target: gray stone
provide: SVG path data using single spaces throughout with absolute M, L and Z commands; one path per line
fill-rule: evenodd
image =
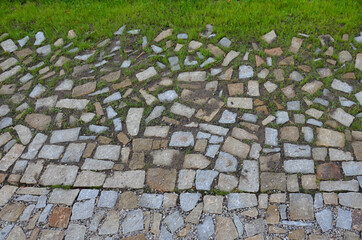
M 313 200 L 312 196 L 308 194 L 296 193 L 291 193 L 290 195 L 289 193 L 290 209 L 290 219 L 293 220 L 314 220 L 314 215 Z
M 5 240 L 7 236 L 13 228 L 14 226 L 14 224 L 10 224 L 5 226 L 0 230 L 0 240 Z
M 333 218 L 332 211 L 329 209 L 325 209 L 315 214 L 316 219 L 323 232 L 325 232 L 333 228 Z
M 56 107 L 61 108 L 70 109 L 74 109 L 81 110 L 85 109 L 85 108 L 89 102 L 89 100 L 85 99 L 61 99 L 56 103 Z
M 198 224 L 197 227 L 197 233 L 198 239 L 203 240 L 205 240 L 209 239 L 214 232 L 214 224 L 212 219 L 210 215 L 209 217 L 208 215 L 204 218 L 204 222 L 202 224 Z
M 163 93 L 159 94 L 158 93 L 158 98 L 160 101 L 161 102 L 171 102 L 178 98 L 178 96 L 175 90 L 169 90 Z
M 310 127 L 302 127 L 302 131 L 304 134 L 304 140 L 309 143 L 311 143 L 312 142 L 314 138 L 313 129 Z
M 358 209 L 362 209 L 362 193 L 346 192 L 348 193 L 340 193 L 338 194 L 339 202 L 340 205 L 344 206 Z
M 211 170 L 197 170 L 196 173 L 196 180 L 195 182 L 197 191 L 198 190 L 210 190 L 211 188 L 211 186 L 215 178 L 217 177 L 218 173 L 217 171 Z
M 341 91 L 347 93 L 352 93 L 353 89 L 353 87 L 346 83 L 337 79 L 334 79 L 331 85 L 331 86 L 333 89 Z
M 352 123 L 354 119 L 354 117 L 340 108 L 337 108 L 335 111 L 328 115 L 331 117 L 331 118 L 339 122 L 343 125 L 347 127 L 349 127 Z
M 351 229 L 352 221 L 352 212 L 347 210 L 341 209 L 343 208 L 338 208 L 338 212 L 337 219 L 336 227 L 337 227 L 349 230 Z
M 348 160 L 350 161 L 354 160 L 354 159 L 351 152 L 346 152 L 338 149 L 330 148 L 329 149 L 329 156 L 331 161 L 344 161 Z
M 291 80 L 299 82 L 304 79 L 303 75 L 296 71 L 293 71 L 289 76 L 289 77 Z
M 53 204 L 48 204 L 41 213 L 38 219 L 38 223 L 45 223 L 49 214 L 50 214 L 50 212 L 53 206 Z
M 184 225 L 184 221 L 182 216 L 180 215 L 179 211 L 175 211 L 175 212 L 169 215 L 165 218 L 163 222 L 166 224 L 173 234 L 176 230 L 180 228 Z
M 110 211 L 99 231 L 99 234 L 102 235 L 115 234 L 118 232 L 119 226 L 119 213 L 115 211 Z
M 114 162 L 110 161 L 97 160 L 97 159 L 86 158 L 83 165 L 82 165 L 81 169 L 84 170 L 89 170 L 98 171 L 109 170 L 113 168 L 114 164 Z
M 278 144 L 278 130 L 271 128 L 267 128 L 269 127 L 265 128 L 265 143 L 266 145 L 277 146 Z
M 174 132 L 172 136 L 170 141 L 169 146 L 174 147 L 185 147 L 194 146 L 194 138 L 192 133 L 190 132 Z
M 46 91 L 46 87 L 45 87 L 39 83 L 33 88 L 32 92 L 29 95 L 30 98 L 37 98 L 41 96 L 41 94 L 42 94 Z
M 89 127 L 89 129 L 90 131 L 98 134 L 101 133 L 105 132 L 109 130 L 109 127 L 104 126 L 96 125 L 91 124 Z
M 39 153 L 38 158 L 47 159 L 59 159 L 61 154 L 64 152 L 64 146 L 56 145 L 44 145 L 42 149 L 41 149 Z
M 238 236 L 241 238 L 242 237 L 244 232 L 244 228 L 243 224 L 238 216 L 234 213 L 233 218 L 234 223 L 238 233 Z
M 99 190 L 95 189 L 82 189 L 80 192 L 80 193 L 77 199 L 79 201 L 90 199 L 94 199 L 98 196 Z
M 165 109 L 165 107 L 163 106 L 156 106 L 152 111 L 149 116 L 145 119 L 145 122 L 148 123 L 153 120 L 161 116 L 163 112 Z
M 228 128 L 221 127 L 216 125 L 206 124 L 199 124 L 200 129 L 211 133 L 212 134 L 221 135 L 225 137 L 229 130 Z
M 125 234 L 141 230 L 143 230 L 144 218 L 143 213 L 141 209 L 136 209 L 138 210 L 134 210 L 127 213 L 126 217 L 122 223 L 122 227 L 124 235 Z
M 132 188 L 137 189 L 142 188 L 144 187 L 145 177 L 145 171 L 141 170 L 136 170 L 132 171 L 125 171 L 121 172 L 119 171 L 115 171 L 113 175 L 108 177 L 103 185 L 104 188 Z
M 71 143 L 67 148 L 65 154 L 64 154 L 62 159 L 61 162 L 79 162 L 84 150 L 86 146 L 86 143 Z
M 121 148 L 121 146 L 117 145 L 101 145 L 99 146 L 98 146 L 94 155 L 94 158 L 97 159 L 103 159 L 116 161 L 119 159 Z
M 217 160 L 216 160 L 214 169 L 220 172 L 235 172 L 237 168 L 237 159 L 232 155 L 228 153 L 224 152 L 220 152 Z
M 266 232 L 267 227 L 265 219 L 259 218 L 255 220 L 254 220 L 249 223 L 247 223 L 245 224 L 245 228 L 246 234 L 248 237 L 253 236 L 257 234 Z
M 254 73 L 253 68 L 250 66 L 245 65 L 241 65 L 240 67 L 239 65 L 239 79 L 244 79 L 253 77 Z
M 116 203 L 118 197 L 118 193 L 115 191 L 102 191 L 100 197 L 98 201 L 97 207 L 113 208 Z
M 44 57 L 50 54 L 51 52 L 51 47 L 50 45 L 47 45 L 40 47 L 36 49 L 37 54 L 42 55 Z
M 78 171 L 78 167 L 77 166 L 73 166 L 59 165 L 49 164 L 39 180 L 39 184 L 42 185 L 46 186 L 57 185 L 72 185 L 74 182 Z
M 194 114 L 196 110 L 185 105 L 181 104 L 177 102 L 175 102 L 171 107 L 170 111 L 175 114 L 178 115 L 183 116 L 189 118 L 191 118 L 193 114 Z
M 226 48 L 230 47 L 231 43 L 231 42 L 228 38 L 224 37 L 218 42 L 218 43 L 224 47 Z
M 279 124 L 283 124 L 289 121 L 289 119 L 288 112 L 284 111 L 277 111 L 276 114 L 276 123 Z
M 311 147 L 308 145 L 299 145 L 287 143 L 285 143 L 284 146 L 284 153 L 286 157 L 311 157 Z
M 79 192 L 79 189 L 63 190 L 65 189 L 57 188 L 59 189 L 54 189 L 51 194 L 49 199 L 49 203 L 58 204 L 62 204 L 70 206 L 72 206 L 74 201 L 76 198 Z
M 81 128 L 79 126 L 78 128 L 74 128 L 61 130 L 57 130 L 52 132 L 52 137 L 51 135 L 50 142 L 51 144 L 58 143 L 74 141 L 78 140 L 79 133 Z
M 136 79 L 137 77 L 138 81 L 144 81 L 157 75 L 157 72 L 155 68 L 153 67 L 149 67 L 149 68 L 143 71 L 136 74 Z
M 112 94 L 103 100 L 103 103 L 106 104 L 107 104 L 114 101 L 121 100 L 122 98 L 122 97 L 120 92 L 116 92 Z
M 95 204 L 95 199 L 91 199 L 83 202 L 77 202 L 73 205 L 71 218 L 72 222 L 74 220 L 81 220 L 90 218 L 93 216 L 93 212 Z
M 126 122 L 128 132 L 131 136 L 135 136 L 138 134 L 141 120 L 143 113 L 144 108 L 130 108 L 127 115 Z
M 277 38 L 277 36 L 274 30 L 271 31 L 266 34 L 262 36 L 262 39 L 269 44 L 276 40 Z
M 41 45 L 42 42 L 45 41 L 45 37 L 43 32 L 37 32 L 35 36 L 36 39 L 34 43 L 35 46 Z
M 160 240 L 173 240 L 173 236 L 172 235 L 166 228 L 167 227 L 161 226 L 161 229 L 159 237 Z
M 150 154 L 153 158 L 153 164 L 157 165 L 166 166 L 170 166 L 174 160 L 175 159 L 176 159 L 180 152 L 176 150 L 170 149 L 165 149 L 163 150 L 157 150 L 150 153 Z
M 219 123 L 226 124 L 228 124 L 235 123 L 237 114 L 229 111 L 227 110 L 225 110 L 222 115 L 219 121 Z
M 155 45 L 151 45 L 152 50 L 157 54 L 162 52 L 163 50 L 163 49 Z
M 323 200 L 322 193 L 316 193 L 315 196 L 314 205 L 314 209 L 318 209 L 323 207 Z
M 208 145 L 207 150 L 205 156 L 209 157 L 214 158 L 219 150 L 220 146 L 221 145 Z
M 162 205 L 163 199 L 163 195 L 159 194 L 151 194 L 143 193 L 139 199 L 138 205 L 141 207 L 153 209 L 160 209 Z
M 342 106 L 346 107 L 350 107 L 356 104 L 355 102 L 351 101 L 348 99 L 344 97 L 339 96 L 339 100 Z M 358 99 L 358 94 L 355 94 L 357 101 Z
M 76 224 L 69 224 L 69 225 L 66 232 L 65 240 L 83 240 L 85 236 L 86 231 L 86 227 L 82 225 Z
M 195 208 L 195 207 L 197 203 L 201 197 L 201 194 L 199 193 L 181 193 L 180 196 L 180 205 L 182 210 L 185 211 L 190 211 Z
M 303 159 L 300 159 L 296 160 L 285 160 L 284 163 L 284 168 L 287 173 L 301 173 L 305 174 L 310 173 L 314 173 L 314 161 L 312 160 Z
M 13 119 L 10 117 L 4 117 L 4 118 L 0 120 L 0 130 L 1 130 L 13 125 Z
M 0 44 L 4 51 L 7 52 L 11 52 L 9 53 L 16 51 L 18 48 L 12 39 L 8 39 L 4 41 Z
M 17 73 L 22 69 L 21 66 L 18 65 L 16 66 L 11 69 L 0 74 L 0 82 L 1 82 L 13 76 Z
M 36 158 L 35 157 L 39 150 L 45 142 L 47 138 L 47 136 L 41 133 L 37 133 L 33 140 L 28 147 L 28 152 L 23 154 L 21 158 L 30 159 Z
M 258 205 L 258 202 L 255 194 L 241 193 L 231 193 L 227 195 L 227 206 L 229 211 L 242 208 L 248 208 L 253 207 Z
M 349 161 L 347 162 L 342 162 L 342 168 L 345 175 L 346 176 L 355 176 L 362 175 L 362 162 L 359 162 Z
M 241 191 L 252 192 L 258 192 L 259 190 L 259 168 L 258 161 L 248 160 L 244 160 L 243 163 L 243 167 L 241 171 L 239 185 L 238 189 Z
M 246 113 L 245 112 L 242 116 L 242 118 L 244 121 L 253 122 L 251 123 L 256 123 L 258 119 L 258 116 L 254 114 Z

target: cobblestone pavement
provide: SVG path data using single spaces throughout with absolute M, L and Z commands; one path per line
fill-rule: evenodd
M 154 39 L 147 39 L 141 31 L 123 26 L 114 33 L 112 38 L 97 43 L 90 49 L 79 49 L 72 44 L 78 37 L 71 29 L 67 37 L 50 44 L 42 32 L 19 40 L 9 39 L 8 34 L 1 35 L 0 73 L 0 239 L 180 239 L 360 239 L 362 227 L 362 142 L 361 119 L 362 36 L 350 36 L 346 34 L 335 39 L 329 35 L 311 36 L 301 33 L 285 46 L 274 30 L 258 38 L 250 45 L 239 43 L 224 37 L 220 39 L 209 24 L 197 39 L 190 39 L 186 33 L 176 33 L 171 29 L 164 30 Z

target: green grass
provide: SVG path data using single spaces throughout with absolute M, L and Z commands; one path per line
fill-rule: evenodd
M 60 37 L 66 38 L 68 30 L 74 29 L 78 36 L 78 45 L 83 44 L 85 49 L 88 43 L 110 36 L 119 28 L 126 23 L 128 31 L 134 27 L 141 29 L 141 34 L 153 39 L 161 30 L 169 27 L 173 28 L 175 33 L 185 32 L 189 33 L 189 39 L 196 39 L 199 33 L 205 29 L 205 25 L 210 23 L 214 25 L 214 30 L 217 34 L 217 39 L 226 36 L 235 41 L 250 42 L 254 40 L 259 40 L 262 35 L 274 29 L 280 39 L 286 39 L 290 44 L 290 39 L 300 32 L 313 35 L 330 34 L 340 40 L 342 33 L 349 33 L 351 37 L 360 32 L 362 23 L 361 1 L 355 0 L 274 0 L 257 1 L 247 0 L 236 1 L 188 0 L 173 1 L 169 0 L 103 0 L 44 0 L 32 1 L 20 0 L 16 1 L 2 0 L 0 4 L 0 34 L 7 31 L 12 38 L 17 40 L 28 35 L 32 37 L 38 31 L 44 31 L 48 42 L 53 42 Z

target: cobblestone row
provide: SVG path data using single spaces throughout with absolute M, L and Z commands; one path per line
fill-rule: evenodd
M 250 239 L 360 239 L 362 228 L 362 128 L 361 120 L 362 86 L 362 32 L 357 36 L 342 35 L 335 39 L 329 35 L 311 36 L 301 33 L 286 44 L 273 30 L 251 43 L 242 43 L 217 35 L 210 24 L 196 39 L 189 39 L 188 33 L 174 33 L 172 29 L 164 30 L 153 39 L 149 39 L 138 29 L 119 28 L 111 38 L 103 40 L 86 49 L 74 43 L 78 36 L 73 30 L 53 43 L 49 42 L 43 32 L 14 41 L 5 33 L 0 36 L 0 139 L 0 239 Z

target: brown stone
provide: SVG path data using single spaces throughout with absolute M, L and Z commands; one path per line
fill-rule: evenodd
M 64 231 L 60 230 L 54 230 L 47 229 L 43 230 L 41 235 L 40 240 L 61 240 L 63 239 L 65 234 Z
M 31 234 L 29 238 L 29 240 L 37 240 L 41 229 L 39 228 L 34 229 L 31 233 Z
M 112 72 L 106 75 L 101 77 L 101 80 L 104 80 L 108 82 L 112 82 L 117 80 L 119 79 L 121 75 L 121 71 L 119 70 L 120 71 Z
M 286 178 L 285 173 L 278 173 L 262 172 L 260 176 L 260 184 L 261 190 L 262 192 L 271 190 L 275 190 L 286 191 Z
M 78 86 L 74 87 L 72 93 L 72 97 L 77 97 L 85 95 L 87 95 L 92 92 L 96 89 L 96 82 L 91 82 Z
M 175 169 L 170 170 L 166 169 L 158 168 L 150 168 L 147 172 L 147 176 L 146 181 L 150 188 L 163 192 L 166 191 L 171 192 L 169 191 L 174 191 L 177 173 Z
M 302 188 L 305 189 L 309 190 L 313 189 L 317 189 L 316 176 L 314 175 L 302 175 L 301 179 L 302 181 Z
M 217 240 L 232 240 L 237 238 L 238 237 L 238 233 L 232 220 L 232 219 L 225 217 L 220 216 L 216 216 L 216 225 L 215 229 L 216 237 Z
M 13 222 L 17 221 L 20 216 L 23 212 L 26 206 L 22 203 L 15 203 L 13 204 L 8 204 L 4 206 L 0 212 L 0 219 L 4 221 L 8 221 Z
M 137 152 L 146 151 L 150 151 L 152 148 L 152 143 L 153 139 L 143 138 L 135 138 L 137 139 L 133 139 L 132 144 L 133 151 Z
M 278 224 L 279 222 L 279 210 L 277 205 L 269 205 L 266 213 L 265 218 L 268 224 Z
M 288 56 L 290 57 L 287 57 L 278 62 L 279 67 L 280 66 L 283 66 L 294 65 L 294 57 L 292 56 Z
M 182 229 L 177 233 L 177 236 L 182 238 L 186 236 L 190 231 L 191 227 L 192 226 L 188 224 L 187 226 Z
M 281 89 L 285 96 L 289 99 L 294 98 L 296 94 L 295 95 L 295 91 L 294 88 L 295 84 L 290 84 L 292 85 L 288 85 L 288 86 Z
M 216 57 L 220 57 L 224 55 L 226 53 L 223 51 L 218 47 L 212 44 L 208 44 L 207 48 L 210 52 L 212 54 Z
M 103 116 L 104 114 L 104 112 L 100 103 L 99 102 L 95 102 L 94 105 L 96 112 L 97 115 L 99 116 Z
M 112 140 L 113 139 L 103 136 L 99 136 L 97 139 L 98 143 L 101 144 L 110 144 Z
M 323 180 L 336 179 L 340 179 L 343 177 L 341 169 L 337 164 L 333 163 L 324 163 L 317 166 L 317 173 L 316 175 L 317 179 Z
M 294 230 L 292 231 L 288 234 L 289 240 L 300 240 L 305 239 L 305 233 L 303 229 L 296 229 L 298 230 Z
M 283 164 L 280 160 L 280 153 L 276 153 L 271 155 L 260 156 L 259 160 L 260 164 L 260 169 L 261 171 L 265 171 L 278 172 L 283 171 Z
M 5 179 L 7 176 L 8 175 L 4 173 L 0 173 L 0 184 L 2 184 L 5 180 Z M 1 159 L 1 154 L 0 157 Z
M 87 158 L 91 157 L 93 152 L 96 147 L 96 143 L 88 143 L 83 153 L 83 157 L 82 155 L 83 158 Z
M 129 168 L 133 170 L 137 169 L 141 169 L 144 168 L 145 164 L 145 160 L 144 162 L 145 156 L 143 152 L 133 152 L 132 157 L 129 164 Z
M 18 51 L 14 51 L 14 54 L 19 58 L 23 59 L 28 56 L 32 54 L 33 52 L 30 48 L 26 48 Z
M 224 104 L 224 102 L 216 100 L 215 98 L 211 98 L 207 103 L 203 105 L 203 108 L 200 108 L 195 115 L 195 117 L 199 119 L 204 121 L 209 122 L 214 118 Z
M 259 113 L 264 113 L 266 115 L 270 114 L 269 113 L 266 106 L 265 105 L 263 106 L 259 106 L 254 109 Z
M 51 227 L 60 228 L 67 228 L 69 221 L 72 209 L 67 207 L 56 207 L 53 212 L 51 216 L 49 218 L 49 224 Z
M 121 239 L 125 240 L 145 240 L 146 238 L 145 239 L 145 234 L 138 234 L 138 235 L 127 237 Z
M 231 67 L 227 69 L 223 75 L 224 76 L 223 80 L 227 80 L 227 81 L 231 80 L 231 79 L 233 72 L 233 68 Z
M 275 69 L 273 72 L 273 74 L 277 82 L 285 81 L 284 80 L 284 75 L 285 73 L 283 69 Z
M 113 90 L 119 90 L 119 89 L 127 87 L 132 85 L 132 83 L 130 79 L 126 79 L 120 82 L 121 83 L 113 84 L 112 86 Z
M 298 193 L 291 193 L 289 194 L 290 208 L 290 219 L 293 220 L 314 220 L 314 215 L 313 200 L 312 196 L 308 194 Z
M 243 94 L 244 91 L 243 86 L 244 88 L 243 83 L 236 83 L 232 84 L 229 84 L 227 85 L 229 94 L 231 96 L 239 95 Z
M 136 194 L 130 191 L 126 191 L 126 192 L 121 193 L 118 201 L 117 206 L 119 210 L 126 209 L 132 209 L 137 208 L 138 204 L 138 198 Z
M 294 142 L 298 141 L 299 137 L 299 131 L 297 127 L 293 126 L 285 126 L 287 127 L 282 127 L 280 130 L 280 136 L 282 140 L 284 140 Z
M 317 134 L 317 138 L 316 143 L 317 146 L 336 147 L 343 148 L 345 144 L 345 138 L 344 133 L 343 133 L 336 131 L 323 128 L 317 128 L 316 130 Z M 352 145 L 353 147 L 353 142 Z
M 38 130 L 43 131 L 47 129 L 51 121 L 51 117 L 43 114 L 30 114 L 25 117 L 25 121 L 29 126 Z
M 329 205 L 338 205 L 338 195 L 335 193 L 334 192 L 330 193 L 324 192 L 323 195 L 324 204 Z
M 349 72 L 342 75 L 343 80 L 344 79 L 351 80 L 355 80 L 356 78 L 355 74 L 353 72 Z
M 117 136 L 118 141 L 122 143 L 124 145 L 126 145 L 130 140 L 127 136 L 127 135 L 122 132 L 120 132 Z
M 267 55 L 274 56 L 281 56 L 283 54 L 283 50 L 279 47 L 277 48 L 269 49 L 265 49 L 264 51 Z
M 298 66 L 299 69 L 305 72 L 309 73 L 311 71 L 311 67 L 306 65 L 302 65 Z
M 256 55 L 255 56 L 256 66 L 258 67 L 264 63 L 264 61 L 260 56 Z
M 353 229 L 360 232 L 362 231 L 362 210 L 359 210 L 355 209 L 352 213 L 352 229 Z
M 356 141 L 352 143 L 352 148 L 353 148 L 356 159 L 360 161 L 362 160 L 362 142 L 360 141 Z

